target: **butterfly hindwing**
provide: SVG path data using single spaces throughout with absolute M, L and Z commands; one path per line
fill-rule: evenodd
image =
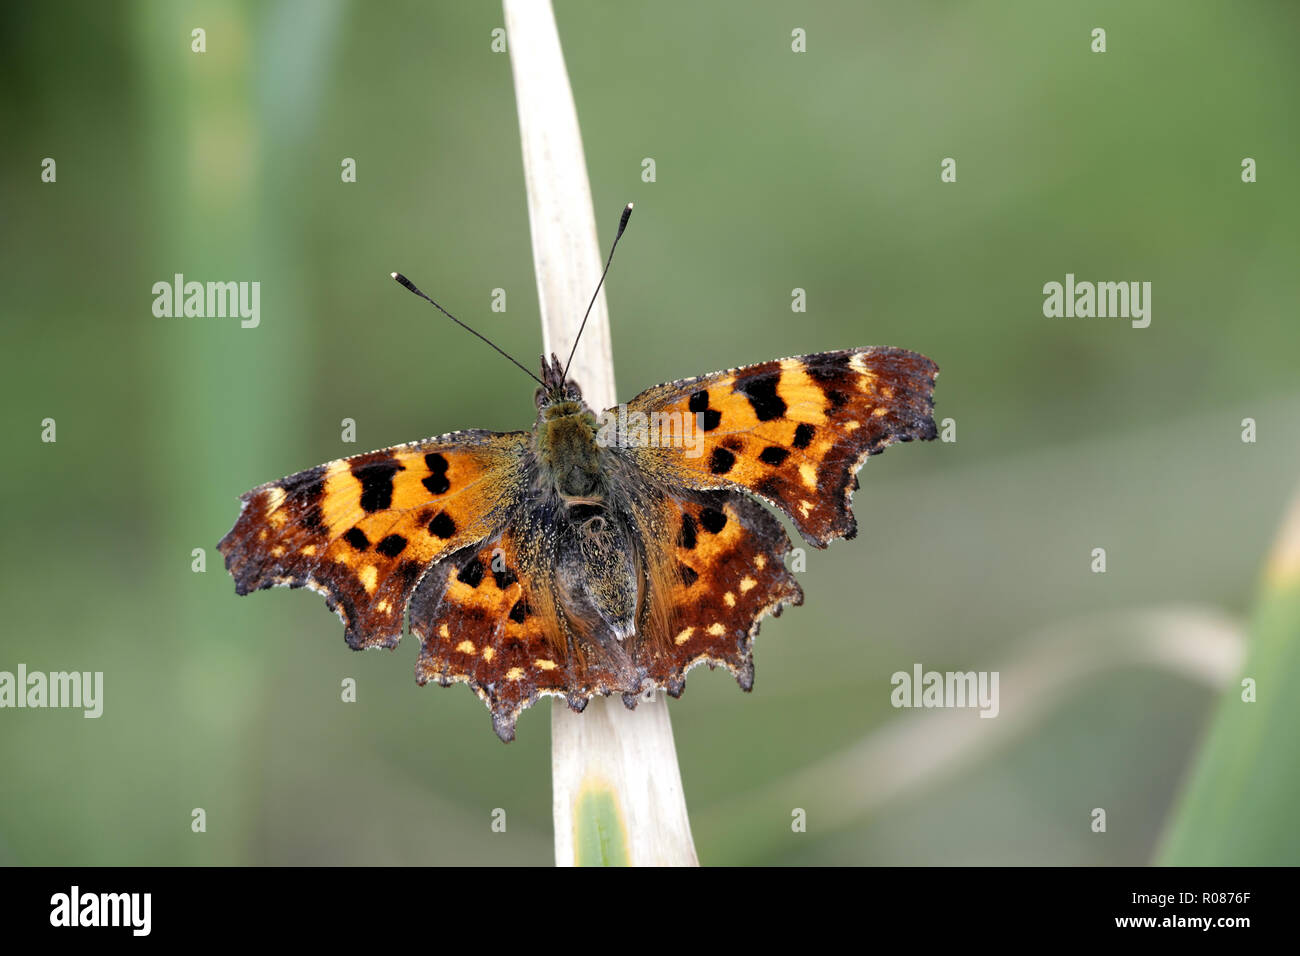
M 330 462 L 254 489 L 242 496 L 242 511 L 234 527 L 218 545 L 240 594 L 275 586 L 308 587 L 321 593 L 344 622 L 346 642 L 354 648 L 396 645 L 410 595 L 433 561 L 496 532 L 523 499 L 528 483 L 526 451 L 528 432 L 501 434 L 476 430 L 455 433 Z
M 579 631 L 581 623 L 562 612 L 557 588 L 556 533 L 560 525 L 546 509 L 524 510 L 497 536 L 452 554 L 434 566 L 420 583 L 410 603 L 410 630 L 422 643 L 416 667 L 417 682 L 467 683 L 489 708 L 497 734 L 506 742 L 513 738 L 518 713 L 544 695 L 564 695 L 575 710 L 582 710 L 593 695 L 635 692 L 641 684 L 627 651 L 611 635 Z
M 638 413 L 649 422 L 650 442 L 618 435 L 645 473 L 666 487 L 743 489 L 780 506 L 810 543 L 823 548 L 835 537 L 853 537 L 857 528 L 849 503 L 859 469 L 867 457 L 898 441 L 934 438 L 933 389 L 938 366 L 920 354 L 895 348 L 863 348 L 793 357 L 720 372 L 650 388 L 626 404 L 625 418 L 631 422 Z M 689 415 L 692 431 L 698 423 L 703 433 L 682 441 L 654 440 L 656 422 L 661 436 Z
M 779 615 L 784 604 L 801 605 L 804 593 L 783 562 L 791 543 L 780 523 L 760 505 L 738 492 L 715 491 L 664 500 L 664 526 L 675 535 L 672 554 L 676 570 L 666 594 L 671 625 L 664 641 L 646 643 L 640 659 L 649 678 L 674 696 L 681 694 L 687 670 L 699 663 L 724 666 L 731 670 L 744 690 L 751 689 L 753 681 L 752 643 L 762 617 L 768 614 Z
M 415 670 L 418 684 L 434 681 L 444 686 L 465 681 L 490 708 L 495 730 L 503 740 L 513 739 L 516 716 L 544 693 L 563 693 L 568 679 L 564 657 L 557 654 L 545 620 L 530 603 L 519 575 L 518 557 L 511 540 L 497 539 L 458 551 L 437 564 L 419 584 L 410 604 L 410 630 L 422 643 Z

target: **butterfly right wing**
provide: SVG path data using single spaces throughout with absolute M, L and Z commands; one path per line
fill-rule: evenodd
M 757 496 L 784 510 L 804 538 L 820 549 L 837 537 L 852 538 L 858 529 L 849 504 L 857 485 L 856 473 L 868 458 L 896 442 L 933 439 L 938 434 L 933 419 L 933 390 L 938 367 L 924 355 L 896 348 L 867 347 L 786 358 L 669 383 L 646 390 L 627 403 L 624 422 L 638 414 L 656 420 L 701 422 L 700 445 L 638 442 L 615 433 L 640 471 L 668 488 L 740 490 Z
M 801 605 L 803 591 L 783 562 L 792 545 L 783 527 L 765 508 L 740 492 L 712 491 L 663 498 L 655 524 L 672 536 L 669 567 L 655 584 L 663 593 L 651 593 L 651 601 L 662 604 L 662 620 L 670 626 L 662 637 L 643 641 L 638 659 L 649 678 L 676 698 L 684 688 L 686 673 L 700 662 L 729 669 L 746 692 L 752 688 L 754 672 L 751 648 L 763 616 L 779 616 L 784 605 Z

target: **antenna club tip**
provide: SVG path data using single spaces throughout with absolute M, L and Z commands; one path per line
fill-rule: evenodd
M 424 297 L 423 295 L 413 283 L 402 274 L 398 272 L 394 272 L 390 274 L 393 279 L 402 286 L 413 293 Z
M 399 278 L 399 273 L 395 272 L 391 272 L 390 275 L 391 278 L 395 279 L 395 280 Z

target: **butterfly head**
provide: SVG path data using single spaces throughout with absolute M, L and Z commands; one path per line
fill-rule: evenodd
M 579 327 L 566 363 L 561 365 L 556 354 L 552 353 L 549 364 L 545 355 L 541 356 L 541 385 L 536 394 L 536 402 L 543 420 L 567 416 L 591 414 L 582 400 L 580 390 L 576 384 L 566 381 L 567 373 L 592 310 L 609 270 L 617 245 L 627 226 L 633 207 L 633 203 L 628 203 L 622 212 L 618 228 L 603 270 Z
M 565 380 L 563 367 L 557 356 L 553 353 L 549 361 L 543 356 L 541 361 L 542 385 L 535 391 L 535 402 L 544 419 L 551 419 L 562 416 L 579 413 L 585 409 L 580 387 L 574 382 Z

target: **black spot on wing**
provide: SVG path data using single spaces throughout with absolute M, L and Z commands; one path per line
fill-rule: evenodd
M 485 575 L 485 570 L 482 561 L 475 555 L 461 568 L 457 575 L 457 579 L 473 588 L 477 588 Z
M 729 472 L 734 465 L 736 460 L 734 454 L 726 449 L 720 447 L 713 450 L 710 460 L 710 470 L 713 475 L 723 475 Z
M 695 548 L 697 541 L 697 536 L 696 523 L 692 515 L 684 513 L 682 525 L 678 540 L 679 546 L 687 550 L 691 550 Z
M 405 467 L 387 456 L 380 458 L 358 460 L 351 465 L 351 472 L 361 486 L 360 506 L 367 512 L 373 512 L 391 507 L 393 487 L 393 476 Z
M 693 585 L 698 579 L 698 573 L 688 565 L 682 564 L 679 567 L 679 572 L 682 580 L 687 587 Z
M 801 423 L 796 428 L 792 444 L 797 449 L 806 449 L 810 444 L 815 431 L 814 427 L 806 423 Z
M 787 406 L 777 393 L 777 385 L 780 380 L 780 372 L 772 372 L 739 381 L 735 389 L 745 395 L 754 411 L 756 417 L 761 421 L 767 421 L 784 416 Z
M 391 558 L 397 557 L 406 547 L 408 542 L 406 538 L 397 534 L 390 534 L 380 541 L 376 546 L 376 551 L 385 556 Z
M 430 534 L 443 539 L 449 539 L 456 533 L 456 526 L 454 520 L 444 512 L 441 512 L 428 523 L 428 530 Z
M 364 551 L 368 548 L 370 543 L 366 535 L 358 527 L 353 527 L 342 536 L 344 540 L 357 551 Z
M 721 411 L 709 407 L 709 395 L 707 390 L 700 390 L 691 394 L 688 400 L 688 408 L 690 412 L 703 416 L 699 423 L 705 432 L 715 430 L 721 422 Z
M 700 512 L 700 525 L 707 531 L 715 534 L 721 531 L 725 526 L 727 522 L 727 516 L 721 511 L 711 508 L 703 508 Z
M 424 485 L 432 494 L 439 495 L 444 494 L 450 489 L 450 483 L 446 476 L 448 465 L 447 459 L 441 454 L 434 452 L 425 455 L 425 463 L 431 474 L 422 481 Z
M 763 463 L 773 466 L 779 466 L 788 458 L 789 452 L 785 449 L 778 446 L 768 446 L 760 453 L 759 458 Z

